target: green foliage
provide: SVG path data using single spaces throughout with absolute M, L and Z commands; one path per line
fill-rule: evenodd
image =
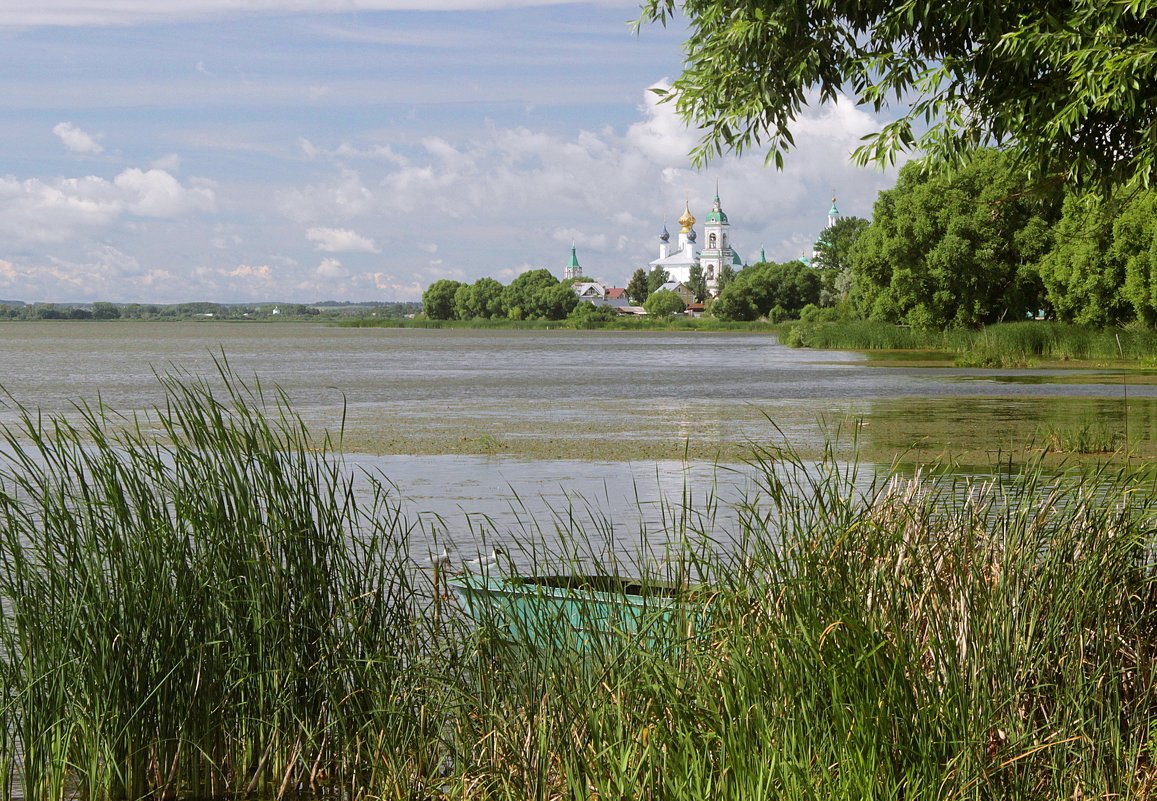
M 650 292 L 650 288 L 647 273 L 641 268 L 637 268 L 633 273 L 627 285 L 626 290 L 628 296 L 635 305 L 642 305 L 646 300 Z
M 699 264 L 693 264 L 690 268 L 687 286 L 695 300 L 700 303 L 704 302 L 708 295 L 708 291 L 706 279 L 703 269 Z
M 114 303 L 100 302 L 94 302 L 92 312 L 93 319 L 104 320 L 120 319 L 121 314 L 119 309 Z
M 716 289 L 719 294 L 734 280 L 736 273 L 732 264 L 725 263 L 720 268 L 716 277 Z
M 602 327 L 609 323 L 616 321 L 620 316 L 616 309 L 607 305 L 596 306 L 590 302 L 580 301 L 571 312 L 566 320 L 576 328 L 595 328 Z
M 471 285 L 461 285 L 455 293 L 455 315 L 457 319 L 491 319 L 505 316 L 504 297 L 504 286 L 494 278 L 483 277 Z
M 649 316 L 662 317 L 671 316 L 682 313 L 686 308 L 686 304 L 680 295 L 672 291 L 662 289 L 651 293 L 644 304 L 644 308 Z
M 648 295 L 656 291 L 665 284 L 671 281 L 669 273 L 663 268 L 655 267 L 647 274 L 647 283 Z
M 506 288 L 503 295 L 503 303 L 511 319 L 539 319 L 560 320 L 565 318 L 578 303 L 578 299 L 569 285 L 564 285 L 547 269 L 542 268 L 524 272 L 517 277 Z
M 806 305 L 819 303 L 822 279 L 818 271 L 798 262 L 762 263 L 745 268 L 725 287 L 712 307 L 712 314 L 723 320 L 754 320 L 764 316 L 771 319 L 773 310 L 778 309 L 774 315 L 782 320 L 799 313 Z
M 840 218 L 831 226 L 824 229 L 815 245 L 815 256 L 811 266 L 823 270 L 848 270 L 851 266 L 850 254 L 857 239 L 870 224 L 867 220 L 854 216 Z
M 984 145 L 997 142 L 1037 182 L 1055 177 L 1079 186 L 1150 183 L 1157 154 L 1157 111 L 1152 103 L 1157 82 L 1157 17 L 1148 0 L 1010 4 L 994 0 L 947 0 L 935 3 L 863 3 L 856 0 L 833 0 L 821 4 L 740 0 L 645 0 L 639 24 L 672 20 L 680 7 L 690 26 L 684 69 L 669 94 L 683 117 L 706 131 L 692 155 L 697 165 L 722 152 L 767 146 L 769 160 L 782 167 L 785 152 L 793 147 L 792 128 L 807 102 L 835 103 L 843 92 L 852 92 L 855 102 L 880 110 L 896 105 L 902 113 L 856 151 L 858 162 L 892 163 L 904 150 L 925 153 L 934 164 L 960 167 Z
M 1055 190 L 1043 195 L 1028 193 L 1028 178 L 1013 168 L 1008 155 L 990 149 L 979 153 L 971 164 L 953 177 L 929 176 L 912 164 L 902 169 L 895 188 L 879 193 L 872 224 L 858 237 L 851 253 L 854 282 L 852 296 L 862 315 L 886 322 L 906 323 L 921 328 L 942 328 L 1023 319 L 1041 307 L 1043 293 L 1035 266 L 1051 243 L 1049 228 L 1058 215 L 1059 193 Z
M 1040 271 L 1050 309 L 1059 320 L 1087 325 L 1116 325 L 1136 320 L 1151 326 L 1157 322 L 1157 189 L 1108 197 L 1071 195 L 1065 199 L 1063 216 L 1056 227 L 1055 246 L 1042 261 Z
M 429 319 L 438 320 L 445 320 L 456 319 L 456 296 L 459 289 L 467 286 L 461 282 L 450 279 L 441 279 L 432 283 L 423 294 L 423 312 Z
M 401 680 L 421 655 L 418 644 L 432 637 L 414 615 L 418 608 L 403 557 L 407 529 L 386 500 L 393 492 L 378 479 L 354 480 L 327 437 L 312 439 L 284 405 L 286 399 L 243 384 L 223 368 L 224 392 L 187 377 L 163 378 L 165 403 L 124 431 L 126 419 L 104 409 L 84 409 L 81 421 L 50 420 L 23 409 L 18 425 L 2 430 L 5 452 L 0 468 L 0 682 L 5 721 L 0 730 L 0 774 L 8 797 L 17 765 L 25 798 L 202 798 L 275 793 L 287 783 L 306 784 L 325 774 L 343 786 L 423 758 L 412 744 L 422 725 L 403 696 L 414 689 Z

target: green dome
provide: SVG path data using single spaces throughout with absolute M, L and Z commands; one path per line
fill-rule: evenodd
M 727 223 L 727 215 L 721 210 L 721 203 L 718 192 L 714 199 L 714 203 L 712 211 L 707 214 L 705 221 L 707 223 Z

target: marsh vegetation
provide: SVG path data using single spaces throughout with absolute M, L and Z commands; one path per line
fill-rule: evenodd
M 0 705 L 0 789 L 7 798 L 277 797 L 309 791 L 354 798 L 1001 798 L 1145 796 L 1152 782 L 1157 703 L 1154 487 L 1125 472 L 1054 475 L 1033 471 L 975 480 L 862 472 L 854 461 L 799 459 L 787 450 L 753 450 L 759 482 L 735 507 L 737 526 L 725 540 L 707 535 L 718 509 L 671 500 L 665 520 L 666 547 L 605 567 L 713 589 L 688 600 L 710 605 L 709 624 L 685 639 L 670 631 L 665 649 L 624 633 L 583 657 L 545 645 L 530 653 L 501 648 L 466 625 L 456 605 L 439 592 L 428 563 L 427 535 L 405 518 L 385 478 L 347 469 L 338 438 L 313 437 L 281 395 L 225 374 L 223 386 L 180 375 L 163 379 L 164 403 L 130 421 L 99 405 L 67 420 L 25 409 L 19 431 L 8 429 L 0 478 Z M 632 536 L 592 513 L 534 521 L 505 536 L 538 567 L 558 572 L 575 558 L 599 568 L 591 539 Z M 545 548 L 542 537 L 550 526 L 564 547 Z

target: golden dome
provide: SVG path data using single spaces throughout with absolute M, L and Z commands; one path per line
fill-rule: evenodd
M 692 227 L 696 221 L 695 217 L 691 213 L 689 209 L 689 202 L 685 201 L 685 210 L 682 216 L 676 221 L 681 225 L 681 234 L 686 234 L 690 232 Z

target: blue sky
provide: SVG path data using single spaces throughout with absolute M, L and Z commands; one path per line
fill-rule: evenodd
M 548 267 L 560 275 L 573 240 L 585 272 L 617 286 L 655 256 L 664 223 L 674 232 L 685 197 L 701 220 L 718 185 L 739 253 L 753 262 L 763 246 L 771 259 L 791 259 L 807 251 L 822 228 L 834 189 L 843 213 L 869 217 L 876 193 L 894 183 L 894 174 L 850 166 L 848 153 L 878 122 L 848 102 L 807 112 L 784 172 L 764 166 L 762 154 L 723 158 L 696 172 L 686 155 L 698 138 L 649 92 L 679 75 L 683 32 L 678 25 L 629 30 L 639 8 L 634 0 L 577 3 L 519 0 L 4 0 L 0 19 L 0 298 L 48 302 L 408 300 L 440 277 L 468 281 L 489 275 L 505 283 L 526 269 Z

